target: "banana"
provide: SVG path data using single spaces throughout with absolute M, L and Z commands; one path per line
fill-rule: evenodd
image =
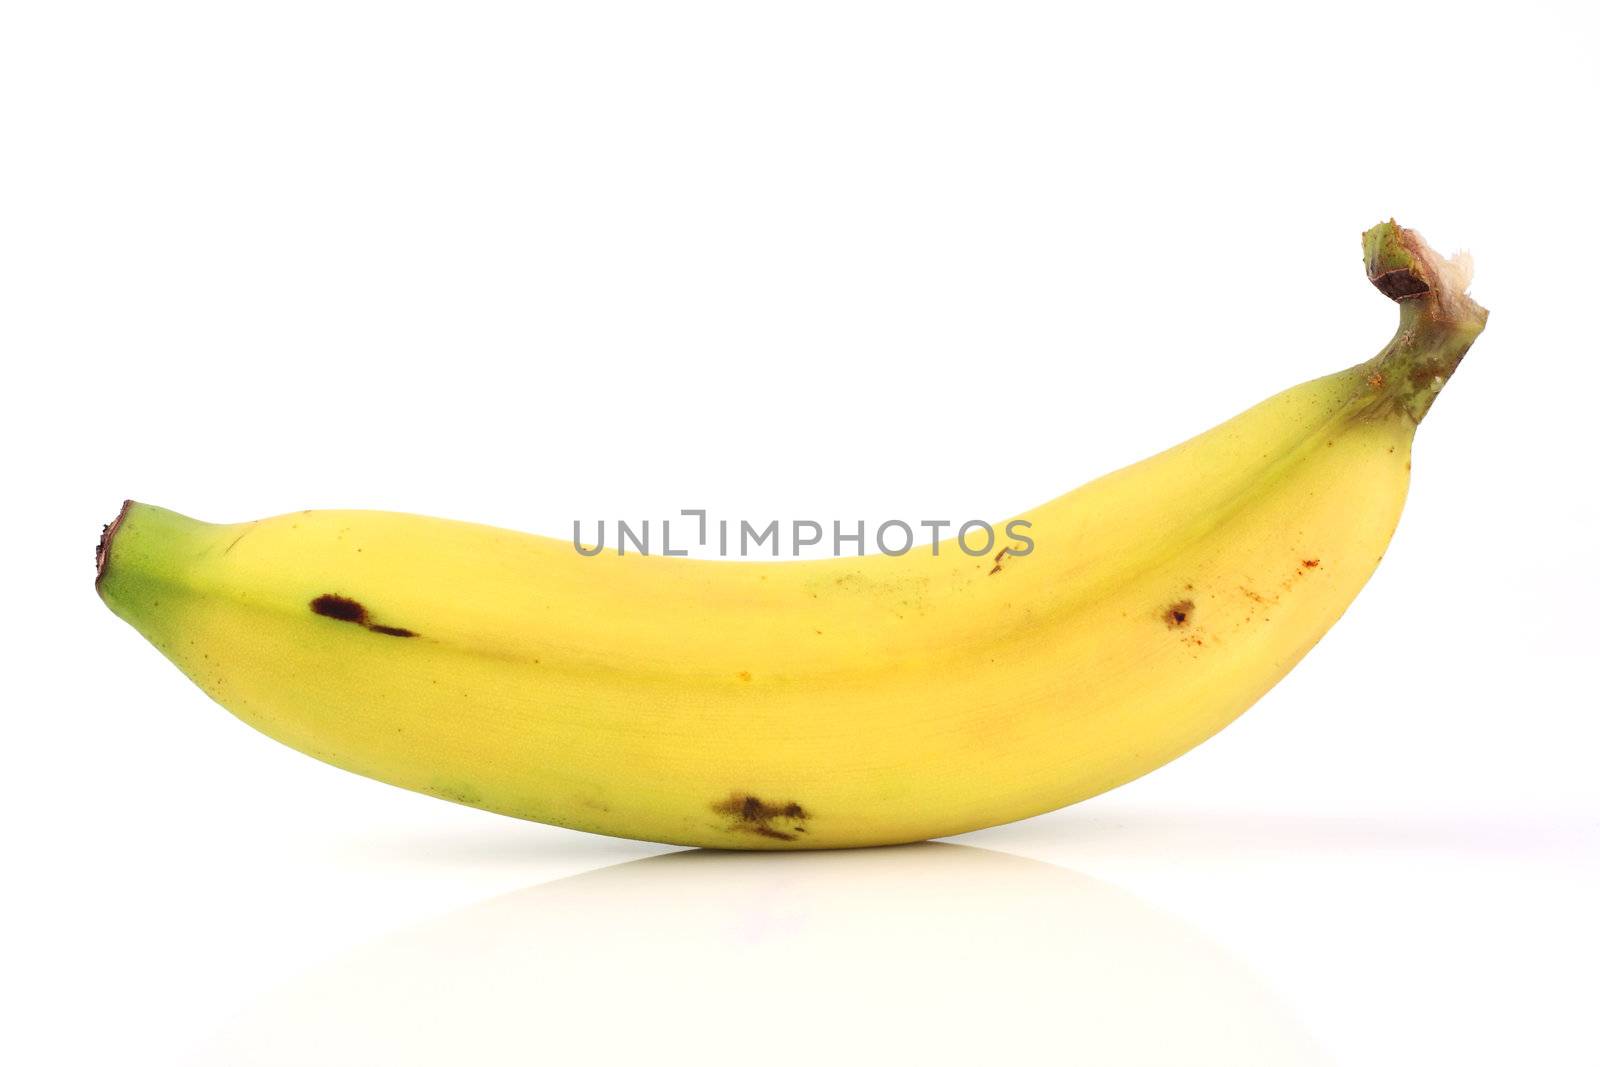
M 1400 330 L 1373 360 L 1285 391 L 1200 436 L 1023 514 L 1036 549 L 976 558 L 947 550 L 775 564 L 577 553 L 568 542 L 439 519 L 365 511 L 315 511 L 218 526 L 131 501 L 104 534 L 97 555 L 99 595 L 215 700 L 259 731 L 321 760 L 385 782 L 507 815 L 615 836 L 720 848 L 777 849 L 865 846 L 939 837 L 1032 816 L 1099 794 L 1166 763 L 1224 727 L 1280 679 L 1338 619 L 1380 561 L 1403 509 L 1414 429 L 1485 324 L 1487 313 L 1465 294 L 1470 265 L 1437 257 L 1416 234 L 1385 222 L 1363 235 L 1368 278 L 1400 305 Z

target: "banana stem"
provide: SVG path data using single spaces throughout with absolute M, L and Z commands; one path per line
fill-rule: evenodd
M 1370 386 L 1386 395 L 1415 422 L 1420 422 L 1485 325 L 1489 313 L 1466 294 L 1472 272 L 1470 259 L 1463 254 L 1447 260 L 1435 253 L 1415 231 L 1404 229 L 1391 220 L 1364 232 L 1363 245 L 1367 274 L 1373 285 L 1400 305 L 1400 325 L 1393 339 L 1368 365 Z

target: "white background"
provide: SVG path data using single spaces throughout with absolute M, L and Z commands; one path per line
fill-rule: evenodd
M 0 27 L 0 313 L 5 415 L 5 1002 L 0 1058 L 19 1064 L 715 1063 L 1594 1064 L 1600 947 L 1600 706 L 1594 682 L 1600 530 L 1596 500 L 1596 25 L 1577 5 L 1214 5 L 147 3 L 8 5 Z M 1343 623 L 1247 717 L 1179 762 L 1093 802 L 941 846 L 810 856 L 683 854 L 513 821 L 373 784 L 278 747 L 211 704 L 92 595 L 90 545 L 126 495 L 222 522 L 320 506 L 412 510 L 568 537 L 573 518 L 659 517 L 696 505 L 731 518 L 1003 517 L 1206 428 L 1283 386 L 1366 359 L 1391 335 L 1396 311 L 1362 277 L 1358 233 L 1391 214 L 1445 250 L 1471 248 L 1491 324 L 1419 433 L 1412 498 L 1388 557 Z

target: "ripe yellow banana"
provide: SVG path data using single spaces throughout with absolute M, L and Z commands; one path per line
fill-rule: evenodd
M 417 516 L 355 511 L 308 512 L 235 525 L 212 525 L 132 502 L 105 533 L 98 555 L 99 595 L 217 701 L 262 732 L 322 760 L 386 782 L 513 816 L 623 837 L 725 848 L 842 847 L 922 840 L 1028 817 L 1095 795 L 1159 767 L 1228 724 L 1285 674 L 1341 615 L 1381 559 L 1404 504 L 1414 428 L 1485 323 L 1486 312 L 1466 296 L 1467 264 L 1439 259 L 1416 235 L 1386 222 L 1363 235 L 1368 277 L 1400 305 L 1400 330 L 1374 360 L 1283 392 L 1196 438 L 1026 513 L 1036 551 L 979 558 L 944 550 L 784 564 L 578 554 L 568 542 Z

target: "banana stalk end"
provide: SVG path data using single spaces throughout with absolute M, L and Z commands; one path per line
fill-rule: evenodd
M 1400 306 L 1401 322 L 1394 338 L 1370 364 L 1369 384 L 1393 400 L 1395 407 L 1419 423 L 1486 324 L 1488 312 L 1467 294 L 1472 274 L 1472 260 L 1464 252 L 1447 259 L 1432 250 L 1418 232 L 1403 228 L 1391 219 L 1363 233 L 1363 250 L 1367 275 L 1372 284 Z

